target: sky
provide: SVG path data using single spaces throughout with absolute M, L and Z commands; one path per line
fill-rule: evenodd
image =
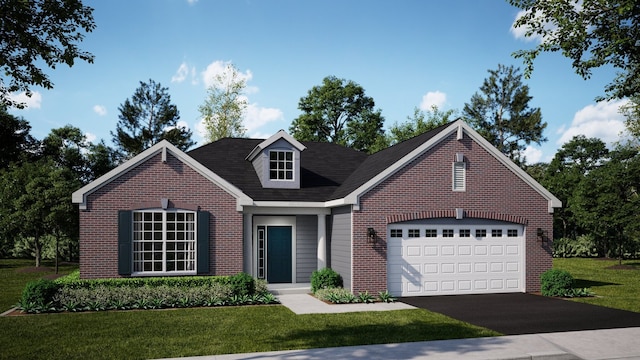
M 539 39 L 524 39 L 521 30 L 511 27 L 520 10 L 501 0 L 396 1 L 352 0 L 303 1 L 299 0 L 84 0 L 85 4 L 93 8 L 96 27 L 78 47 L 96 56 L 93 65 L 79 60 L 70 68 L 63 64 L 46 71 L 55 85 L 53 89 L 32 88 L 34 94 L 23 110 L 14 109 L 9 112 L 30 122 L 33 137 L 44 139 L 52 129 L 70 125 L 80 128 L 90 141 L 98 142 L 103 138 L 109 146 L 118 121 L 118 107 L 134 94 L 140 83 L 151 79 L 165 87 L 180 112 L 180 124 L 191 129 L 199 146 L 205 144 L 198 108 L 205 100 L 211 79 L 229 63 L 235 65 L 247 82 L 246 95 L 249 104 L 244 123 L 249 137 L 266 138 L 281 129 L 288 130 L 292 121 L 302 113 L 297 109 L 300 98 L 329 75 L 353 81 L 362 86 L 385 118 L 385 128 L 407 121 L 414 108 L 429 109 L 432 105 L 461 112 L 489 75 L 487 71 L 501 64 L 523 68 L 522 61 L 511 56 L 514 51 L 534 47 Z M 539 146 L 534 144 L 525 151 L 528 163 L 551 160 L 558 148 L 578 134 L 599 138 L 611 145 L 624 129 L 623 118 L 617 110 L 624 101 L 594 102 L 615 75 L 612 69 L 597 69 L 589 80 L 584 80 L 573 71 L 570 61 L 558 53 L 543 54 L 536 60 L 533 75 L 522 82 L 530 87 L 530 107 L 539 107 L 547 127 L 543 134 L 548 140 Z

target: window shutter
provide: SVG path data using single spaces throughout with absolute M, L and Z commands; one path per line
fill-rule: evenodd
M 197 234 L 197 274 L 209 274 L 209 262 L 210 258 L 209 251 L 209 231 L 210 213 L 206 211 L 198 211 L 198 215 Z
M 130 275 L 132 271 L 132 221 L 133 223 L 132 215 L 132 211 L 120 210 L 118 213 L 118 273 L 121 275 Z
M 458 191 L 464 191 L 465 189 L 465 162 L 454 162 L 453 175 L 453 190 Z

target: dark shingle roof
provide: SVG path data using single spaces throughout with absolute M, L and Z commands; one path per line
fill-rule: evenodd
M 281 189 L 263 188 L 251 162 L 245 159 L 255 146 L 259 144 L 264 140 L 256 139 L 225 138 L 192 150 L 187 154 L 241 190 L 255 201 L 325 201 L 353 172 L 366 158 L 367 154 L 334 144 L 315 142 L 302 142 L 307 148 L 300 153 L 301 172 L 301 189 Z
M 371 155 L 335 144 L 316 142 L 302 142 L 306 149 L 301 152 L 301 189 L 281 189 L 263 188 L 251 162 L 245 158 L 263 139 L 232 138 L 225 138 L 189 151 L 188 155 L 212 171 L 238 188 L 255 201 L 301 201 L 316 202 L 337 199 L 344 197 L 392 165 L 451 124 L 447 124 L 433 130 L 397 144 Z

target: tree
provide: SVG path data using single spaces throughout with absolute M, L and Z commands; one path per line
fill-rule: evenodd
M 226 137 L 245 137 L 246 130 L 243 125 L 243 118 L 248 104 L 246 98 L 243 94 L 246 86 L 246 80 L 241 77 L 237 69 L 233 64 L 228 63 L 222 73 L 218 74 L 212 79 L 213 83 L 207 89 L 208 96 L 205 101 L 198 109 L 204 122 L 206 133 L 205 138 L 210 142 Z
M 42 156 L 51 159 L 58 168 L 66 168 L 72 171 L 77 179 L 86 184 L 90 175 L 90 171 L 85 154 L 87 153 L 89 146 L 85 136 L 79 128 L 69 125 L 64 127 L 51 130 L 50 134 L 42 140 Z
M 638 29 L 640 28 L 640 3 L 636 0 L 612 0 L 604 1 L 586 0 L 582 1 L 570 0 L 509 0 L 510 4 L 523 10 L 522 15 L 514 22 L 514 27 L 524 27 L 526 37 L 539 37 L 542 42 L 532 49 L 516 51 L 513 56 L 523 59 L 526 66 L 525 73 L 528 77 L 533 70 L 533 62 L 542 52 L 556 52 L 561 51 L 563 55 L 571 60 L 576 73 L 585 79 L 590 77 L 593 69 L 606 65 L 610 65 L 619 70 L 615 79 L 605 87 L 608 97 L 621 99 L 636 96 L 640 93 L 640 53 Z
M 476 92 L 472 97 L 470 103 L 465 103 L 463 113 L 468 122 L 482 135 L 500 151 L 517 163 L 521 164 L 521 152 L 532 142 L 539 144 L 547 140 L 542 134 L 547 124 L 542 122 L 542 116 L 539 108 L 529 108 L 529 102 L 532 98 L 529 94 L 529 87 L 521 82 L 522 76 L 517 68 L 499 64 L 497 70 L 489 70 L 490 77 L 485 79 L 480 89 L 481 93 Z
M 380 142 L 379 138 L 384 136 L 383 124 L 384 120 L 379 109 L 374 109 L 375 105 L 373 98 L 366 96 L 363 87 L 350 80 L 340 79 L 334 76 L 328 76 L 323 79 L 323 84 L 312 88 L 305 97 L 300 98 L 298 107 L 303 113 L 293 121 L 289 130 L 296 139 L 302 141 L 309 141 L 330 142 L 353 148 L 360 151 L 371 152 L 376 148 L 375 144 Z
M 178 125 L 179 115 L 177 107 L 171 103 L 170 95 L 168 93 L 168 89 L 150 79 L 148 83 L 141 82 L 131 99 L 127 99 L 119 107 L 120 114 L 115 133 L 111 132 L 116 149 L 123 161 L 131 158 L 164 139 L 170 142 L 181 150 L 185 150 L 196 144 L 191 139 L 192 131 Z
M 621 260 L 626 250 L 637 249 L 640 219 L 640 197 L 637 192 L 640 187 L 640 156 L 637 150 L 629 147 L 623 147 L 610 152 L 610 160 L 601 166 L 591 171 L 579 185 L 576 198 L 576 205 L 577 216 L 582 226 L 592 231 L 597 237 L 598 252 L 606 256 L 616 255 Z
M 89 182 L 94 180 L 116 167 L 117 163 L 117 154 L 115 150 L 105 144 L 104 140 L 102 140 L 97 144 L 89 144 L 89 151 L 86 155 L 86 159 L 90 172 L 87 181 Z
M 45 64 L 52 69 L 58 64 L 73 66 L 76 59 L 93 62 L 94 57 L 91 53 L 79 50 L 78 45 L 84 38 L 83 32 L 91 32 L 95 27 L 92 8 L 83 5 L 80 0 L 0 0 L 0 13 L 2 17 L 0 24 L 0 68 L 3 75 L 0 79 L 0 107 L 25 106 L 11 99 L 11 93 L 21 91 L 31 96 L 31 86 L 39 86 L 51 90 L 53 83 L 40 67 Z
M 640 94 L 639 94 L 631 98 L 630 98 L 628 103 L 621 107 L 620 111 L 625 117 L 625 125 L 630 134 L 636 138 L 640 140 Z
M 579 220 L 575 214 L 581 212 L 576 201 L 576 192 L 580 184 L 587 175 L 607 161 L 609 151 L 604 142 L 597 138 L 587 138 L 583 135 L 578 135 L 561 147 L 547 167 L 541 182 L 546 188 L 562 201 L 564 207 L 554 210 L 555 233 L 558 237 L 574 239 L 583 233 Z
M 37 148 L 37 141 L 30 134 L 31 127 L 27 121 L 22 118 L 16 117 L 8 113 L 4 107 L 0 106 L 0 169 L 8 166 L 10 162 L 14 162 L 19 161 L 23 158 L 35 155 Z
M 423 111 L 416 107 L 415 106 L 413 116 L 407 116 L 408 121 L 401 124 L 395 123 L 389 130 L 390 144 L 395 144 L 429 131 L 452 121 L 456 113 L 456 111 L 452 109 L 445 111 L 441 111 L 436 105 L 432 105 L 429 110 Z
M 72 233 L 77 226 L 77 216 L 75 208 L 70 202 L 70 195 L 80 184 L 68 169 L 57 168 L 51 159 L 44 158 L 36 161 L 13 164 L 5 170 L 0 178 L 0 192 L 5 203 L 0 210 L 0 226 L 5 237 L 28 239 L 35 255 L 36 267 L 40 266 L 44 236 L 53 233 Z

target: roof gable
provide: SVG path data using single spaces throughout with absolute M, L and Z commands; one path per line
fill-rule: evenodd
M 281 139 L 283 139 L 294 147 L 300 152 L 306 149 L 305 146 L 283 130 L 281 129 L 275 134 L 255 146 L 251 152 L 247 155 L 246 160 L 252 161 L 257 156 L 265 149 L 274 143 Z
M 193 169 L 237 199 L 239 209 L 243 205 L 252 203 L 251 199 L 244 194 L 239 188 L 222 178 L 189 156 L 166 140 L 163 140 L 115 168 L 88 184 L 76 191 L 72 195 L 72 202 L 79 204 L 80 209 L 86 209 L 86 204 L 87 196 L 139 165 L 158 154 L 162 154 L 162 162 L 166 161 L 168 152 L 170 154 Z
M 461 139 L 465 134 L 471 138 L 511 171 L 549 201 L 549 212 L 553 212 L 553 208 L 562 206 L 562 202 L 547 190 L 522 169 L 480 135 L 462 120 L 458 119 L 452 122 L 410 139 L 369 156 L 363 163 L 332 196 L 333 200 L 343 199 L 342 203 L 358 205 L 359 197 L 392 175 L 442 141 L 455 132 L 457 139 Z

